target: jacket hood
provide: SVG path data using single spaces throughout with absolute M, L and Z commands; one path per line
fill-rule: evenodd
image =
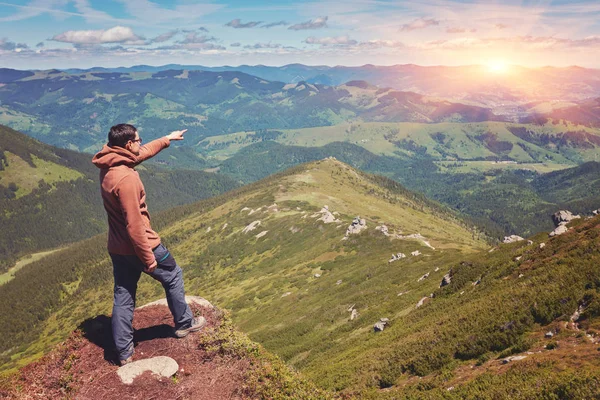
M 122 165 L 133 167 L 138 164 L 138 157 L 126 149 L 121 147 L 111 147 L 107 145 L 104 145 L 100 152 L 99 152 L 92 158 L 92 163 L 101 169 L 106 169 Z

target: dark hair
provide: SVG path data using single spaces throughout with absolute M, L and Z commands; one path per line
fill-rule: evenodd
M 135 126 L 128 124 L 118 124 L 111 127 L 108 136 L 108 146 L 112 146 L 125 147 L 128 141 L 135 140 L 136 132 L 137 130 Z

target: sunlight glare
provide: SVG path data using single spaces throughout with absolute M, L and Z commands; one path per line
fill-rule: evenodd
M 487 64 L 489 71 L 494 73 L 501 74 L 505 73 L 508 71 L 508 67 L 507 63 L 501 60 L 495 60 L 487 63 Z

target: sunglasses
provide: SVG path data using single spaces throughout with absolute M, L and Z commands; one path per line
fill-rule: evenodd
M 130 141 L 132 142 L 137 142 L 141 144 L 142 143 L 142 139 L 140 138 L 136 139 Z

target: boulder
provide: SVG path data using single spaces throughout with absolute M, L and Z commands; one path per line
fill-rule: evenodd
M 549 234 L 550 237 L 552 237 L 560 235 L 566 233 L 568 230 L 566 224 L 562 224 L 557 227 L 551 232 Z
M 256 229 L 257 226 L 260 226 L 261 222 L 262 221 L 256 220 L 258 221 L 254 221 L 250 224 L 245 227 L 242 231 L 243 233 L 247 233 L 255 229 Z
M 317 221 L 322 221 L 326 224 L 336 222 L 340 222 L 334 215 L 334 214 L 330 212 L 328 207 L 326 204 L 320 211 L 319 213 L 315 214 L 316 216 L 320 215 L 320 218 L 317 219 Z
M 385 225 L 379 225 L 381 226 L 377 226 L 375 229 L 382 232 L 385 236 L 389 236 L 388 227 Z
M 512 235 L 508 236 L 505 236 L 503 240 L 503 243 L 507 244 L 509 243 L 513 243 L 524 240 L 523 238 L 517 235 Z
M 356 309 L 352 309 L 351 313 L 350 320 L 354 320 L 355 319 L 358 317 L 358 311 Z
M 415 307 L 416 308 L 418 308 L 425 304 L 425 302 L 429 300 L 430 298 L 431 297 L 427 296 L 419 300 L 419 301 Z
M 428 272 L 418 279 L 418 282 L 423 281 L 423 280 L 428 278 L 430 274 L 429 272 Z
M 135 378 L 147 371 L 151 371 L 156 376 L 168 378 L 174 375 L 178 371 L 179 367 L 176 361 L 169 357 L 163 356 L 158 356 L 151 358 L 135 361 L 120 367 L 117 371 L 117 374 L 123 383 L 128 384 L 132 384 Z
M 389 320 L 388 318 L 382 318 L 376 323 L 375 323 L 373 327 L 375 332 L 383 331 L 388 324 Z
M 263 231 L 258 234 L 254 236 L 257 238 L 257 239 L 262 237 L 266 235 L 269 232 L 267 231 Z
M 450 272 L 445 275 L 444 276 L 440 284 L 440 288 L 448 285 L 451 283 L 452 277 L 451 272 Z
M 506 364 L 515 361 L 519 361 L 524 359 L 528 357 L 526 356 L 511 356 L 502 360 L 502 364 Z
M 404 253 L 398 253 L 396 254 L 392 254 L 392 256 L 388 261 L 388 263 L 390 263 L 407 257 L 406 256 Z
M 548 331 L 547 333 L 546 331 L 545 338 L 551 338 L 555 335 L 554 334 L 552 331 Z
M 414 256 L 418 256 L 422 254 L 419 250 L 417 250 L 410 253 L 412 254 L 410 255 Z
M 353 221 L 349 227 L 348 227 L 346 232 L 346 236 L 348 236 L 352 234 L 357 234 L 361 232 L 363 230 L 367 228 L 366 221 L 365 219 L 361 219 L 358 215 Z
M 560 225 L 562 222 L 567 223 L 574 219 L 581 218 L 579 215 L 573 215 L 570 211 L 566 210 L 561 210 L 552 215 L 553 220 L 556 226 Z
M 540 243 L 539 248 L 542 249 L 547 245 L 544 243 Z

